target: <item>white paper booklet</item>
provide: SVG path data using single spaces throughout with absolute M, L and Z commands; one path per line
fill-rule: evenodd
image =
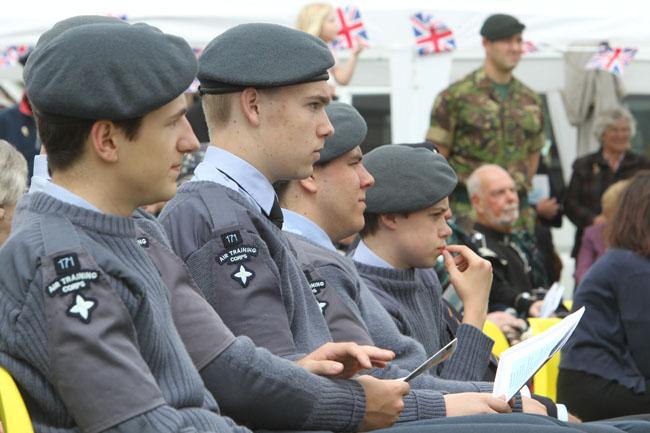
M 540 318 L 547 318 L 557 309 L 560 304 L 562 300 L 563 296 L 565 290 L 563 286 L 556 282 L 551 287 L 545 295 L 541 309 Z
M 565 317 L 562 321 L 541 333 L 505 350 L 501 355 L 494 383 L 493 393 L 494 397 L 505 396 L 508 402 L 552 356 L 563 347 L 577 326 L 586 308 L 582 307 L 577 311 Z

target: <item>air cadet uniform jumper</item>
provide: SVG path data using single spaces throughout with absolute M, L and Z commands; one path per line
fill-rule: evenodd
M 351 259 L 337 253 L 329 237 L 318 225 L 309 219 L 288 209 L 282 209 L 285 216 L 283 229 L 298 252 L 301 263 L 312 276 L 312 287 L 319 292 L 329 289 L 337 293 L 365 324 L 361 327 L 356 327 L 341 320 L 345 315 L 338 306 L 324 299 L 320 301 L 334 341 L 354 341 L 360 344 L 372 344 L 392 350 L 399 355 L 393 364 L 401 369 L 411 370 L 424 362 L 428 354 L 434 353 L 448 342 L 438 338 L 438 323 L 443 317 L 440 311 L 430 323 L 436 325 L 424 332 L 434 335 L 434 343 L 424 347 L 396 326 L 388 313 L 368 288 L 357 272 Z M 335 134 L 326 138 L 324 147 L 317 165 L 325 165 L 359 146 L 366 136 L 367 128 L 365 121 L 353 106 L 335 102 L 326 107 L 326 111 L 335 129 Z M 438 370 L 438 377 L 455 380 L 481 380 L 487 363 L 480 360 L 489 358 L 492 342 L 480 330 L 462 325 L 461 343 L 456 354 Z M 380 373 L 391 377 L 388 369 Z M 480 384 L 484 389 L 489 388 L 488 384 Z M 314 273 L 318 275 L 318 280 L 313 277 Z M 428 309 L 433 313 L 436 308 Z M 311 265 L 314 271 L 308 270 Z
M 206 298 L 235 335 L 247 335 L 257 344 L 276 354 L 294 359 L 314 350 L 332 339 L 318 302 L 311 290 L 310 283 L 297 260 L 295 251 L 282 231 L 270 218 L 276 208 L 281 212 L 271 184 L 256 168 L 225 150 L 210 146 L 206 152 L 205 159 L 196 169 L 194 179 L 181 186 L 175 198 L 167 204 L 160 216 L 174 251 L 183 259 Z M 252 37 L 259 41 L 271 38 L 287 38 L 279 45 L 307 51 L 313 58 L 309 65 L 319 67 L 311 74 L 318 77 L 330 66 L 331 54 L 321 42 L 301 32 L 274 25 L 256 25 L 259 29 L 251 31 L 251 26 L 245 25 L 233 29 L 216 38 L 203 53 L 199 73 L 202 85 L 208 89 L 225 85 L 209 79 L 212 73 L 208 68 L 219 71 L 212 63 L 223 56 L 221 43 L 230 46 L 231 38 Z M 445 415 L 440 409 L 441 394 L 428 391 L 419 396 L 413 393 L 405 397 L 406 408 L 401 415 L 400 422 Z M 268 60 L 268 54 L 262 47 L 260 56 Z
M 440 284 L 433 269 L 396 269 L 380 258 L 361 241 L 353 256 L 358 271 L 365 283 L 389 313 L 402 334 L 409 336 L 422 344 L 428 353 L 434 353 L 456 336 L 459 340 L 458 349 L 449 361 L 440 367 L 440 374 L 446 377 L 468 380 L 483 380 L 486 376 L 493 342 L 474 326 L 459 324 L 455 336 L 449 335 L 445 318 L 446 308 L 442 301 Z M 398 145 L 380 146 L 364 157 L 364 164 L 369 172 L 376 180 L 366 193 L 366 212 L 377 214 L 384 213 L 404 213 L 426 208 L 445 198 L 457 184 L 456 176 L 443 157 L 426 149 Z M 405 196 L 402 191 L 413 191 Z
M 239 422 L 255 428 L 348 431 L 356 431 L 364 413 L 365 397 L 362 387 L 354 381 L 332 380 L 312 374 L 293 363 L 273 355 L 266 350 L 255 347 L 251 340 L 244 336 L 235 337 L 223 323 L 218 315 L 202 296 L 183 262 L 172 251 L 163 229 L 155 219 L 144 211 L 137 209 L 133 215 L 136 225 L 136 240 L 153 262 L 171 294 L 171 305 L 174 324 L 195 366 L 199 371 L 207 388 L 218 401 L 221 411 Z M 29 193 L 43 192 L 49 189 L 46 156 L 36 156 L 35 169 Z M 31 193 L 21 203 L 21 207 L 28 205 Z M 293 407 L 293 411 L 285 411 L 285 407 Z
M 3 308 L 0 343 L 0 363 L 8 369 L 20 386 L 37 431 L 80 431 L 89 432 L 112 431 L 117 427 L 122 431 L 165 432 L 233 431 L 240 429 L 231 421 L 218 415 L 216 403 L 206 390 L 173 325 L 165 288 L 151 263 L 135 240 L 135 228 L 132 219 L 102 214 L 68 202 L 72 194 L 53 184 L 60 195 L 58 199 L 49 194 L 38 193 L 15 215 L 22 224 L 0 252 L 0 267 L 5 270 L 0 277 L 0 294 Z M 81 78 L 75 70 L 92 75 L 93 90 L 104 94 L 101 114 L 112 118 L 120 105 L 121 89 L 110 95 L 104 86 L 112 86 L 115 81 L 105 76 L 110 65 L 127 75 L 142 64 L 137 61 L 124 67 L 122 56 L 130 57 L 129 49 L 118 43 L 109 48 L 106 42 L 118 37 L 129 38 L 132 47 L 148 49 L 157 60 L 148 62 L 144 80 L 150 80 L 153 103 L 160 106 L 180 95 L 196 70 L 191 51 L 186 42 L 146 26 L 124 26 L 119 32 L 113 23 L 68 30 L 41 51 L 34 51 L 30 58 L 34 69 L 26 82 L 34 107 L 49 113 L 77 115 L 82 111 L 91 116 L 98 115 L 97 110 L 84 104 L 90 95 L 76 92 L 75 83 Z M 124 108 L 140 116 L 155 107 L 130 100 Z M 90 59 L 82 44 L 92 44 L 99 57 Z M 175 78 L 165 83 L 159 77 L 170 71 L 175 70 Z M 66 101 L 59 101 L 60 92 L 69 92 Z
M 225 406 L 251 404 L 251 383 L 264 384 L 255 397 L 288 397 L 302 409 L 294 414 L 281 414 L 273 401 L 256 408 L 256 420 L 269 428 L 298 428 L 355 431 L 363 415 L 365 401 L 361 387 L 353 382 L 342 385 L 330 380 L 331 389 L 318 384 L 322 379 L 256 348 L 248 341 L 237 341 L 181 271 L 173 275 L 173 264 L 181 261 L 163 247 L 165 240 L 159 225 L 136 210 L 135 219 L 103 215 L 87 201 L 48 181 L 45 157 L 40 157 L 31 191 L 17 207 L 16 232 L 6 253 L 0 256 L 3 269 L 15 269 L 15 275 L 2 275 L 0 295 L 5 309 L 3 329 L 15 331 L 2 333 L 0 361 L 21 385 L 36 431 L 108 431 L 137 432 L 249 431 L 218 415 L 217 404 L 205 388 L 190 358 L 202 372 L 207 383 L 213 392 L 225 401 Z M 183 65 L 172 64 L 182 83 L 177 88 L 155 84 L 159 92 L 169 92 L 170 97 L 180 94 L 194 74 L 191 51 L 184 42 L 174 39 L 163 48 L 178 55 L 186 52 Z M 72 27 L 101 22 L 100 17 L 77 17 L 61 22 Z M 320 402 L 317 394 L 307 397 L 303 388 L 324 391 L 332 404 Z M 70 38 L 98 43 L 92 34 L 72 32 Z M 172 316 L 185 344 L 192 343 L 188 355 L 171 320 Z M 157 275 L 173 283 L 171 310 L 169 289 Z M 295 386 L 277 382 L 282 376 L 292 377 Z M 96 27 L 89 30 L 103 38 L 107 29 Z M 160 72 L 160 65 L 148 63 L 148 71 Z M 115 107 L 116 98 L 104 100 L 105 106 Z M 280 363 L 279 368 L 268 368 L 272 362 Z M 29 75 L 26 83 L 39 80 Z M 316 381 L 305 383 L 303 375 Z M 137 40 L 134 33 L 128 41 Z M 116 91 L 115 98 L 125 94 Z M 246 371 L 237 367 L 247 365 Z
M 523 211 L 519 223 L 532 233 L 535 216 L 532 208 L 528 208 L 527 193 L 531 179 L 527 178 L 527 157 L 541 150 L 545 140 L 541 99 L 534 91 L 515 78 L 505 85 L 498 85 L 490 80 L 483 66 L 447 88 L 436 98 L 431 114 L 431 124 L 426 136 L 429 140 L 449 148 L 449 163 L 456 172 L 460 181 L 450 198 L 450 203 L 455 216 L 471 216 L 473 212 L 465 186 L 466 178 L 483 163 L 494 163 L 506 169 L 514 179 L 521 198 L 520 205 Z M 495 14 L 487 18 L 481 29 L 481 35 L 492 41 L 503 39 L 522 32 L 525 26 L 512 16 L 501 14 Z

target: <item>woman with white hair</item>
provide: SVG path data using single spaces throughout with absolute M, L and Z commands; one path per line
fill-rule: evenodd
M 337 37 L 339 29 L 339 25 L 332 5 L 328 3 L 311 3 L 304 6 L 299 12 L 296 25 L 297 29 L 311 34 L 319 38 L 328 44 L 334 41 Z M 342 85 L 347 85 L 350 81 L 355 70 L 359 55 L 364 47 L 363 43 L 358 37 L 356 46 L 351 52 L 350 58 L 344 65 L 340 65 L 337 59 L 334 66 L 329 70 L 330 76 L 328 83 L 332 91 L 332 97 L 335 97 L 335 83 Z
M 8 237 L 10 231 L 15 207 L 18 200 L 26 190 L 27 182 L 27 163 L 23 155 L 10 144 L 4 140 L 0 140 L 0 245 L 2 245 Z
M 629 178 L 642 169 L 650 169 L 650 159 L 644 156 L 633 153 L 630 149 L 630 142 L 635 133 L 636 124 L 634 118 L 628 110 L 622 107 L 604 112 L 597 118 L 594 127 L 594 133 L 601 144 L 601 148 L 595 152 L 576 159 L 573 165 L 573 172 L 565 198 L 564 207 L 566 215 L 577 227 L 572 256 L 576 257 L 579 250 L 584 229 L 589 225 L 603 223 L 605 219 L 602 214 L 601 203 L 601 196 L 608 187 L 618 181 Z

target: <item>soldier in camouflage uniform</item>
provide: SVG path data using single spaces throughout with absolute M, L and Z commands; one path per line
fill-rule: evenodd
M 463 228 L 469 228 L 474 217 L 465 185 L 466 180 L 470 173 L 484 163 L 495 163 L 508 170 L 516 183 L 522 208 L 517 226 L 532 232 L 535 218 L 534 210 L 528 206 L 527 193 L 539 160 L 539 152 L 545 141 L 541 99 L 535 92 L 513 77 L 512 71 L 518 63 L 522 53 L 522 32 L 525 26 L 512 16 L 497 14 L 488 18 L 480 29 L 487 58 L 483 66 L 449 87 L 438 95 L 431 114 L 431 124 L 426 138 L 435 143 L 442 154 L 446 156 L 459 177 L 459 184 L 450 198 L 452 210 Z

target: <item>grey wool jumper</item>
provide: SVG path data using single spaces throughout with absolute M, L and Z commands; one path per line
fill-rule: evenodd
M 375 345 L 392 350 L 396 353 L 396 359 L 386 368 L 373 371 L 374 376 L 393 379 L 405 376 L 428 357 L 422 345 L 413 339 L 400 333 L 391 317 L 366 286 L 356 270 L 351 259 L 321 246 L 302 236 L 292 233 L 286 234 L 296 250 L 303 266 L 311 266 L 326 283 L 328 287 L 333 287 L 349 309 L 364 322 Z M 429 374 L 423 374 L 410 382 L 415 394 L 433 390 L 445 393 L 474 392 L 492 392 L 492 382 L 475 382 L 443 379 Z M 347 341 L 354 340 L 355 334 L 346 335 L 339 331 L 334 337 L 339 341 Z M 521 411 L 521 400 L 517 397 L 515 410 Z
M 252 428 L 270 430 L 325 430 L 339 432 L 356 431 L 365 413 L 365 395 L 362 387 L 358 382 L 350 380 L 333 380 L 313 374 L 292 362 L 272 354 L 264 348 L 257 348 L 249 338 L 244 336 L 234 337 L 211 306 L 200 295 L 200 290 L 192 280 L 186 267 L 180 258 L 173 253 L 162 228 L 154 218 L 145 212 L 137 210 L 134 215 L 141 235 L 137 241 L 152 259 L 172 293 L 172 312 L 175 324 L 187 349 L 209 390 L 217 400 L 223 413 Z
M 44 193 L 28 194 L 16 211 L 14 232 L 0 251 L 0 362 L 10 373 L 19 385 L 36 431 L 41 432 L 159 432 L 244 432 L 248 430 L 219 415 L 216 402 L 204 386 L 173 324 L 169 291 L 158 276 L 158 271 L 136 240 L 136 227 L 133 219 L 102 214 L 64 203 Z
M 297 263 L 294 252 L 283 232 L 238 192 L 211 181 L 191 181 L 181 186 L 176 195 L 165 207 L 159 218 L 177 255 L 186 263 L 192 276 L 208 301 L 235 335 L 247 335 L 257 345 L 266 348 L 275 354 L 294 359 L 311 352 L 331 340 L 327 326 L 305 276 Z
M 284 234 L 237 192 L 219 184 L 208 181 L 193 181 L 183 185 L 161 214 L 160 219 L 168 234 L 174 250 L 186 263 L 193 277 L 210 303 L 234 332 L 248 335 L 257 344 L 285 357 L 297 358 L 332 340 L 327 325 L 305 275 L 297 260 L 295 251 Z M 446 415 L 441 393 L 411 393 L 405 397 L 405 407 L 399 421 L 403 422 L 437 417 Z M 231 278 L 240 263 L 260 277 L 256 286 L 251 290 Z M 226 248 L 230 235 L 236 235 L 241 242 Z M 235 264 L 230 264 L 227 258 L 236 258 Z M 223 257 L 223 264 L 218 260 Z
M 450 341 L 446 326 L 441 295 L 441 287 L 435 271 L 428 269 L 409 269 L 403 270 L 377 267 L 355 261 L 354 263 L 367 286 L 392 317 L 400 332 L 420 342 L 428 353 L 433 353 Z M 438 373 L 441 377 L 460 380 L 482 380 L 487 371 L 493 341 L 480 330 L 473 326 L 460 323 L 455 336 L 458 340 L 457 350 L 449 360 L 439 366 Z

